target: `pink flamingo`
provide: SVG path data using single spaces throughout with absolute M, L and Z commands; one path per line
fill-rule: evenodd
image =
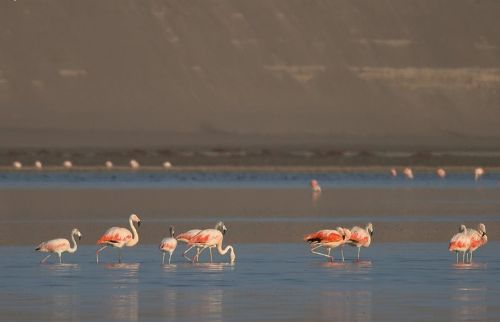
M 480 223 L 477 230 L 473 229 L 467 229 L 467 236 L 470 240 L 470 245 L 468 251 L 470 255 L 469 263 L 470 262 L 471 264 L 472 260 L 472 253 L 480 247 L 486 244 L 488 240 L 487 238 L 485 225 L 482 223 Z
M 74 237 L 76 235 L 80 240 L 82 236 L 81 232 L 76 228 L 71 231 L 70 237 L 73 243 L 73 247 L 70 246 L 70 242 L 66 239 L 62 238 L 53 239 L 46 242 L 40 243 L 35 250 L 41 252 L 45 252 L 52 253 L 45 257 L 40 263 L 44 263 L 52 254 L 58 254 L 59 258 L 59 262 L 62 263 L 62 253 L 66 252 L 71 253 L 76 252 L 77 248 L 77 244 Z
M 444 168 L 438 168 L 436 171 L 436 175 L 441 178 L 445 178 L 446 176 L 446 172 Z
M 392 177 L 396 177 L 398 173 L 397 172 L 396 168 L 391 168 L 390 171 L 390 173 Z
M 161 242 L 159 248 L 163 253 L 162 265 L 163 263 L 164 265 L 165 257 L 165 253 L 168 252 L 169 254 L 169 260 L 168 262 L 170 265 L 172 253 L 174 252 L 177 246 L 177 241 L 174 237 L 175 234 L 173 225 L 172 227 L 171 225 L 169 229 L 170 231 L 170 237 L 164 238 Z
M 462 224 L 459 229 L 459 233 L 455 234 L 451 239 L 449 245 L 449 251 L 455 251 L 457 255 L 457 264 L 458 262 L 458 253 L 461 252 L 463 253 L 463 258 L 462 262 L 465 263 L 465 254 L 470 247 L 470 239 L 467 235 L 467 230 L 466 226 Z
M 409 179 L 414 179 L 414 177 L 412 169 L 408 167 L 406 167 L 403 171 L 404 175 Z
M 198 261 L 199 257 L 204 250 L 208 248 L 209 249 L 216 247 L 220 255 L 225 255 L 229 250 L 230 254 L 230 263 L 234 262 L 236 258 L 235 252 L 233 247 L 229 245 L 223 250 L 222 247 L 223 236 L 227 230 L 223 223 L 221 221 L 217 226 L 218 229 L 207 229 L 203 230 L 194 236 L 189 240 L 189 244 L 202 249 L 197 252 L 195 257 L 193 258 L 193 262 Z M 212 263 L 212 255 L 210 259 Z
M 186 232 L 179 234 L 176 238 L 178 242 L 183 242 L 187 244 L 188 244 L 191 239 L 192 238 L 203 230 L 199 229 L 193 229 Z M 190 261 L 192 260 L 187 256 L 187 254 L 191 249 L 195 247 L 195 245 L 191 245 L 190 247 L 186 249 L 183 253 L 183 257 Z
M 13 163 L 13 167 L 17 169 L 21 169 L 22 167 L 22 163 L 19 161 L 14 161 Z
M 368 223 L 366 227 L 362 228 L 358 226 L 354 226 L 350 231 L 351 231 L 351 235 L 347 243 L 352 246 L 354 246 L 358 248 L 357 258 L 359 262 L 360 254 L 360 248 L 363 247 L 369 247 L 371 243 L 371 239 L 373 234 L 373 225 L 372 223 Z
M 137 222 L 138 228 L 141 222 L 139 218 L 136 214 L 131 214 L 129 218 L 129 224 L 132 232 L 126 228 L 118 227 L 112 227 L 107 230 L 100 238 L 97 242 L 98 245 L 105 245 L 96 251 L 96 262 L 99 263 L 99 253 L 107 247 L 110 246 L 115 247 L 119 249 L 119 253 L 118 262 L 121 263 L 121 250 L 124 246 L 131 247 L 135 246 L 139 241 L 139 236 L 133 222 Z
M 479 167 L 475 169 L 474 173 L 475 175 L 474 180 L 476 181 L 478 180 L 484 175 L 485 171 L 483 168 Z
M 340 246 L 344 245 L 350 236 L 350 231 L 342 227 L 338 227 L 334 230 L 320 230 L 316 232 L 309 234 L 304 237 L 304 240 L 311 244 L 311 252 L 318 255 L 323 256 L 328 258 L 330 262 L 333 262 L 333 256 L 330 255 L 332 249 Z M 329 250 L 327 254 L 316 251 L 319 247 L 323 247 Z M 341 246 L 342 262 L 344 260 L 343 250 Z
M 314 179 L 310 181 L 310 185 L 313 192 L 317 192 L 315 193 L 321 192 L 321 188 L 317 180 Z

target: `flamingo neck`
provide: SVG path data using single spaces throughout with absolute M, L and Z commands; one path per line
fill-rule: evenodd
M 135 227 L 131 218 L 129 220 L 129 225 L 130 225 L 133 237 L 127 244 L 127 245 L 132 246 L 138 243 L 139 241 L 139 236 L 137 231 Z
M 73 247 L 69 247 L 71 248 L 67 250 L 69 251 L 67 252 L 72 253 L 76 252 L 77 248 L 77 244 L 75 238 L 74 239 L 74 234 L 71 234 L 71 240 L 73 244 Z

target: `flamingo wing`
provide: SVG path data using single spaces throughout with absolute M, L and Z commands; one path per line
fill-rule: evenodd
M 210 246 L 213 245 L 217 244 L 217 243 L 221 238 L 222 240 L 222 234 L 219 230 L 213 229 L 206 229 L 197 234 L 190 239 L 189 244 L 193 245 L 193 244 Z
M 49 241 L 41 243 L 36 249 L 37 251 L 46 252 L 62 252 L 66 251 L 70 248 L 70 244 L 68 240 L 63 238 L 59 238 L 57 239 L 49 240 Z
M 171 238 L 171 237 L 169 238 L 165 238 L 161 241 L 159 249 L 166 251 L 172 251 L 176 248 L 177 244 L 177 240 L 175 238 Z
M 363 246 L 369 243 L 370 239 L 369 234 L 363 229 L 359 227 L 356 226 L 352 228 L 351 232 L 351 236 L 348 242 L 352 245 L 361 245 Z
M 119 227 L 111 227 L 103 234 L 97 242 L 97 244 L 124 244 L 133 239 L 132 234 L 128 229 Z
M 449 247 L 449 251 L 463 251 L 467 250 L 470 246 L 471 243 L 469 238 L 463 233 L 459 233 L 454 235 L 450 241 Z
M 309 242 L 312 243 L 325 243 L 338 242 L 343 240 L 343 237 L 338 231 L 334 230 L 321 230 L 314 233 L 308 235 L 304 237 L 304 240 Z
M 186 232 L 180 234 L 176 236 L 176 239 L 179 241 L 187 243 L 189 242 L 191 238 L 192 238 L 196 235 L 202 231 L 199 229 L 193 229 Z

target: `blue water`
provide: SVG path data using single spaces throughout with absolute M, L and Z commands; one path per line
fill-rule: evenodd
M 400 187 L 431 188 L 459 188 L 478 187 L 491 188 L 500 186 L 500 173 L 489 173 L 478 181 L 474 181 L 471 173 L 452 173 L 442 180 L 432 173 L 415 173 L 415 180 L 409 180 L 401 176 L 394 178 L 387 173 L 298 173 L 276 172 L 179 172 L 157 171 L 19 171 L 5 171 L 0 173 L 0 188 L 49 188 L 54 187 L 81 188 L 206 188 L 302 188 L 307 185 L 311 179 L 316 178 L 324 188 L 332 188 L 336 187 L 345 188 L 359 187 L 374 188 Z
M 251 244 L 235 245 L 238 257 L 236 263 L 192 264 L 185 261 L 178 250 L 174 255 L 172 265 L 161 265 L 159 253 L 154 245 L 143 245 L 124 251 L 124 264 L 111 263 L 117 258 L 114 250 L 103 252 L 99 266 L 94 261 L 95 246 L 83 246 L 74 254 L 64 256 L 65 264 L 57 264 L 55 258 L 44 264 L 38 264 L 44 254 L 34 253 L 32 247 L 0 247 L 0 320 L 61 321 L 66 320 L 114 321 L 394 321 L 497 321 L 500 313 L 500 259 L 498 252 L 499 243 L 491 242 L 476 252 L 473 264 L 455 264 L 455 258 L 443 244 L 419 243 L 374 244 L 361 252 L 361 262 L 353 261 L 354 249 L 346 247 L 347 262 L 328 263 L 322 258 L 311 254 L 305 244 Z M 216 256 L 215 261 L 220 262 L 228 259 Z

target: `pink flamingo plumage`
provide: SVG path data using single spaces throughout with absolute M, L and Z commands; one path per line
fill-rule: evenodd
M 350 231 L 347 229 L 342 227 L 338 227 L 334 230 L 320 230 L 316 232 L 309 234 L 304 237 L 304 240 L 311 244 L 311 252 L 318 255 L 326 257 L 333 263 L 333 256 L 330 255 L 332 249 L 340 246 L 344 245 L 350 236 Z M 315 250 L 322 247 L 328 250 L 327 254 Z M 342 261 L 344 261 L 343 251 L 341 247 Z
M 369 247 L 371 243 L 371 241 L 373 234 L 373 225 L 372 223 L 368 223 L 366 227 L 362 228 L 358 226 L 354 226 L 350 231 L 351 235 L 348 241 L 348 245 L 354 246 L 358 248 L 357 258 L 359 261 L 360 255 L 360 248 L 363 247 Z
M 461 252 L 463 253 L 463 258 L 462 262 L 465 263 L 465 254 L 470 247 L 470 237 L 467 236 L 467 230 L 466 226 L 462 224 L 459 229 L 459 233 L 455 234 L 451 239 L 449 245 L 449 251 L 455 251 L 457 255 L 457 264 L 458 262 L 458 253 Z
M 409 179 L 414 179 L 414 177 L 413 172 L 411 168 L 408 167 L 403 170 L 404 175 Z
M 221 222 L 217 224 L 217 229 L 207 229 L 203 230 L 194 236 L 189 240 L 189 245 L 202 249 L 197 252 L 195 257 L 193 258 L 193 262 L 198 260 L 202 252 L 206 249 L 210 249 L 216 247 L 220 255 L 225 255 L 229 250 L 230 254 L 230 263 L 234 262 L 236 258 L 235 252 L 233 247 L 229 245 L 222 249 L 223 236 L 227 230 L 223 223 Z M 212 257 L 211 260 L 212 263 Z
M 68 239 L 62 238 L 53 239 L 45 242 L 40 243 L 35 250 L 41 252 L 46 252 L 51 253 L 40 262 L 43 263 L 53 254 L 58 254 L 59 258 L 59 262 L 62 263 L 62 253 L 66 252 L 71 253 L 76 252 L 77 248 L 77 244 L 74 238 L 75 234 L 80 240 L 82 236 L 80 231 L 76 228 L 71 231 L 70 237 L 73 244 L 72 248 Z
M 488 240 L 486 232 L 486 228 L 484 224 L 480 223 L 477 230 L 473 229 L 467 229 L 467 233 L 466 234 L 467 236 L 470 240 L 470 244 L 468 250 L 470 257 L 469 261 L 471 264 L 472 260 L 472 253 L 480 247 L 486 244 Z
M 175 234 L 173 226 L 170 226 L 170 237 L 164 238 L 160 243 L 159 249 L 163 252 L 162 264 L 164 264 L 165 258 L 165 253 L 168 252 L 169 254 L 169 260 L 168 262 L 170 265 L 172 253 L 174 252 L 177 246 L 177 241 L 174 237 Z
M 390 171 L 391 176 L 395 177 L 397 176 L 397 172 L 396 168 L 391 168 Z
M 184 232 L 180 234 L 176 237 L 176 239 L 178 242 L 182 242 L 188 244 L 191 239 L 192 238 L 203 230 L 199 229 L 191 229 L 191 230 Z M 183 257 L 190 261 L 192 260 L 187 256 L 187 254 L 191 249 L 195 247 L 195 245 L 192 245 L 186 249 L 183 253 Z
M 115 247 L 119 249 L 119 255 L 118 260 L 121 264 L 121 250 L 124 246 L 131 247 L 136 245 L 139 241 L 139 236 L 133 222 L 137 222 L 138 228 L 141 222 L 139 218 L 136 214 L 131 214 L 129 218 L 129 224 L 132 232 L 126 228 L 118 227 L 112 227 L 107 230 L 100 238 L 97 242 L 98 245 L 105 245 L 96 251 L 96 262 L 99 263 L 99 253 L 104 249 L 109 246 Z
M 321 192 L 321 188 L 317 180 L 314 179 L 310 181 L 310 185 L 313 192 L 317 192 L 315 193 Z
M 483 168 L 479 167 L 475 169 L 474 174 L 474 179 L 477 181 L 478 180 L 484 175 L 485 171 Z

